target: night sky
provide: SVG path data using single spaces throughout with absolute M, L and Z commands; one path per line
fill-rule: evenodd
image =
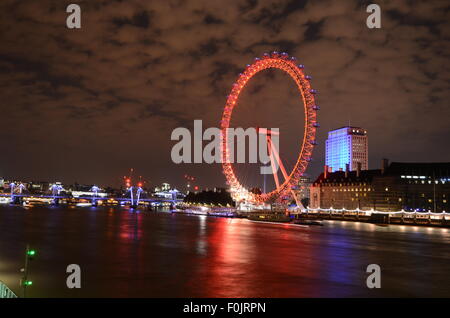
M 382 29 L 367 29 L 365 6 L 373 1 L 213 1 L 160 1 L 138 0 L 121 1 L 1 0 L 0 5 L 0 109 L 1 127 L 0 176 L 17 179 L 58 181 L 117 186 L 131 167 L 154 186 L 164 181 L 180 186 L 186 173 L 196 176 L 201 187 L 225 186 L 220 164 L 172 164 L 170 156 L 172 130 L 177 127 L 192 127 L 194 119 L 203 119 L 205 127 L 218 126 L 227 96 L 237 75 L 256 58 L 269 51 L 288 52 L 306 66 L 305 72 L 313 77 L 312 86 L 319 91 L 317 101 L 320 106 L 318 140 L 313 162 L 307 172 L 313 179 L 323 168 L 326 131 L 349 124 L 366 128 L 369 136 L 369 167 L 378 168 L 383 157 L 396 161 L 450 161 L 449 133 L 450 31 L 449 1 L 377 1 L 382 10 Z M 256 76 L 242 98 L 241 109 L 254 109 L 274 127 L 283 127 L 292 132 L 281 147 L 295 156 L 298 146 L 292 136 L 300 140 L 303 129 L 302 107 L 292 81 L 279 70 Z M 76 3 L 81 6 L 82 28 L 78 30 L 66 28 L 66 5 Z M 255 111 L 236 112 L 236 123 L 251 126 Z

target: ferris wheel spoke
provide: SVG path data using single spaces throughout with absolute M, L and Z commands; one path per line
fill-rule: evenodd
M 278 190 L 280 186 L 279 182 L 277 169 L 272 147 L 271 144 L 270 137 L 268 136 L 266 136 L 267 142 L 268 152 L 269 154 L 272 171 L 273 176 L 275 181 L 276 187 Z
M 271 140 L 272 139 L 268 137 L 268 144 L 270 144 L 271 150 L 275 157 L 282 172 L 285 181 L 287 181 L 289 177 L 279 155 L 279 154 L 276 148 L 273 144 Z
M 276 148 L 271 141 L 271 139 L 268 135 L 267 138 L 268 144 L 270 144 L 271 152 L 274 156 L 277 161 L 282 172 L 284 178 L 286 183 L 288 181 L 289 177 L 283 164 L 280 157 L 278 152 Z M 296 203 L 297 206 L 301 206 L 299 201 L 292 188 L 289 188 L 289 190 Z M 279 188 L 279 186 L 277 183 L 277 188 Z M 272 159 L 273 155 L 272 157 L 271 155 L 271 161 Z

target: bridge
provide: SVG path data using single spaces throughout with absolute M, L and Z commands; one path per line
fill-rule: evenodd
M 58 205 L 63 201 L 71 201 L 77 203 L 86 202 L 86 201 L 90 202 L 93 206 L 97 206 L 99 201 L 103 202 L 107 202 L 110 204 L 116 204 L 120 205 L 124 204 L 128 204 L 133 207 L 137 207 L 142 203 L 169 203 L 173 205 L 183 201 L 183 199 L 177 198 L 170 198 L 154 197 L 146 198 L 120 197 L 106 196 L 102 197 L 93 195 L 91 196 L 82 196 L 74 197 L 71 195 L 55 195 L 37 194 L 15 193 L 9 194 L 0 194 L 0 203 L 21 204 L 25 202 L 36 201 L 48 202 L 49 204 Z
M 174 189 L 161 193 L 167 197 L 155 196 L 145 197 L 146 193 L 143 188 L 144 182 L 140 181 L 135 185 L 132 184 L 131 174 L 129 177 L 124 177 L 126 188 L 126 192 L 121 196 L 115 197 L 104 192 L 100 192 L 102 189 L 94 184 L 89 191 L 68 191 L 58 182 L 50 185 L 47 191 L 41 194 L 31 193 L 23 183 L 19 182 L 12 182 L 9 184 L 10 194 L 0 193 L 0 203 L 21 204 L 34 201 L 46 202 L 55 205 L 59 205 L 61 201 L 69 201 L 77 203 L 85 203 L 87 200 L 93 206 L 97 206 L 99 202 L 106 202 L 110 205 L 115 203 L 120 205 L 129 203 L 133 207 L 139 206 L 139 204 L 169 202 L 171 206 L 183 201 L 178 195 L 179 191 Z

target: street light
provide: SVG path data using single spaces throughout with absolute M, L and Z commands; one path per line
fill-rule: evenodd
M 27 253 L 27 255 L 31 258 L 35 256 L 36 255 L 36 251 L 34 250 L 28 250 Z
M 23 269 L 21 269 L 21 272 L 23 272 L 23 276 L 21 280 L 21 285 L 23 289 L 23 296 L 25 299 L 26 295 L 26 289 L 28 286 L 32 286 L 33 282 L 30 280 L 28 280 L 29 265 L 29 261 L 33 260 L 37 253 L 36 250 L 32 249 L 29 248 L 29 245 L 27 245 L 25 255 L 25 265 Z

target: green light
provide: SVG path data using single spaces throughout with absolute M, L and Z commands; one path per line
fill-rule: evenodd
M 26 286 L 30 286 L 34 283 L 31 281 L 25 281 L 24 285 Z
M 26 253 L 30 256 L 34 256 L 36 253 L 36 251 L 34 250 L 30 250 Z

